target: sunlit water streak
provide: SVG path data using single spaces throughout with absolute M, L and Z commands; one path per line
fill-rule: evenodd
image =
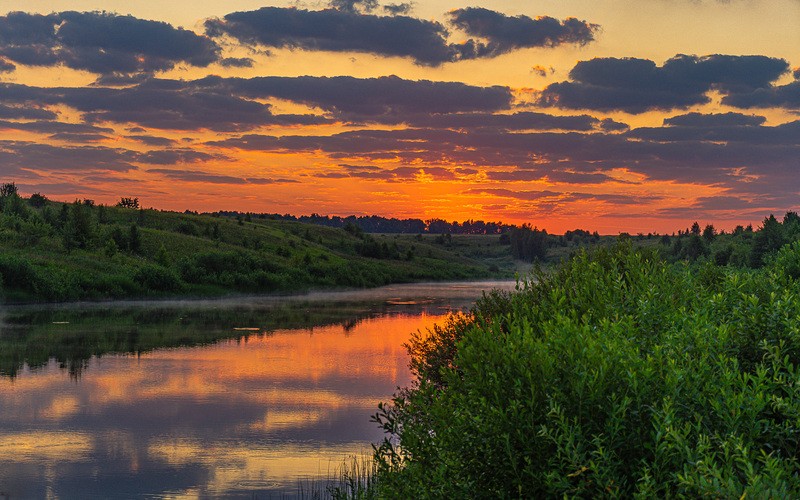
M 445 318 L 448 310 L 462 310 L 486 288 L 514 286 L 506 282 L 424 286 L 414 285 L 300 298 L 114 305 L 127 308 L 98 328 L 111 337 L 134 326 L 119 324 L 139 318 L 135 337 L 139 343 L 177 330 L 180 337 L 195 328 L 224 330 L 212 344 L 108 353 L 78 361 L 50 361 L 33 369 L 25 362 L 20 369 L 6 368 L 13 376 L 0 377 L 0 498 L 57 497 L 63 498 L 116 497 L 280 496 L 296 494 L 301 481 L 327 477 L 349 455 L 369 452 L 370 444 L 382 438 L 381 431 L 369 420 L 378 403 L 411 381 L 404 344 L 412 331 L 428 328 Z M 91 330 L 93 311 L 105 311 L 110 306 L 86 305 L 77 313 L 61 306 L 36 314 L 29 324 L 8 322 L 0 328 L 0 337 L 26 339 L 25 328 L 45 338 L 55 339 L 68 328 Z M 292 322 L 313 323 L 299 328 L 277 328 L 268 318 L 288 303 L 295 303 L 280 312 Z M 5 314 L 27 318 L 25 307 Z M 180 309 L 180 313 L 163 313 L 171 307 Z M 163 327 L 153 317 L 163 317 Z

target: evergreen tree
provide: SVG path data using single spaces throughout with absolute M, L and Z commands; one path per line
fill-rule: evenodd
M 778 250 L 785 242 L 783 227 L 772 214 L 765 219 L 761 228 L 754 236 L 750 257 L 750 263 L 751 267 L 761 267 L 764 263 L 764 258 L 771 253 Z
M 128 246 L 129 250 L 133 253 L 138 253 L 141 248 L 141 237 L 140 232 L 138 227 L 135 223 L 131 223 L 129 230 L 128 241 Z

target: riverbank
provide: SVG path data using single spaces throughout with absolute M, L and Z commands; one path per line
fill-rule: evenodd
M 287 221 L 237 218 L 92 205 L 83 201 L 69 204 L 46 201 L 41 207 L 21 206 L 16 214 L 6 207 L 0 218 L 0 296 L 5 304 L 99 300 L 221 297 L 233 294 L 287 294 L 326 289 L 369 288 L 395 283 L 512 278 L 518 265 L 499 236 L 456 235 L 444 242 L 428 236 L 373 235 L 349 228 L 339 229 Z

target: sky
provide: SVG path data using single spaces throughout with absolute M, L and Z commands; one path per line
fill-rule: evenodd
M 138 197 L 142 206 L 171 210 L 232 210 L 289 214 L 380 215 L 388 217 L 528 223 L 557 234 L 577 227 L 611 235 L 620 232 L 671 232 L 699 221 L 727 229 L 799 208 L 800 193 L 800 0 L 505 0 L 464 3 L 447 0 L 383 2 L 379 0 L 259 1 L 0 0 L 0 181 L 16 183 L 23 195 L 39 192 L 55 200 L 91 199 L 112 205 L 122 197 Z

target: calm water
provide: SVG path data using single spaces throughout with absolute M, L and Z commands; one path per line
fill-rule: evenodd
M 241 496 L 263 498 L 293 496 L 301 482 L 328 477 L 347 455 L 370 453 L 370 443 L 380 441 L 382 433 L 370 420 L 378 402 L 388 400 L 396 388 L 410 383 L 407 356 L 402 346 L 412 332 L 443 321 L 449 311 L 466 309 L 485 289 L 514 287 L 506 281 L 462 284 L 404 285 L 366 291 L 318 294 L 299 298 L 90 305 L 46 308 L 11 308 L 0 311 L 0 498 L 177 497 Z

